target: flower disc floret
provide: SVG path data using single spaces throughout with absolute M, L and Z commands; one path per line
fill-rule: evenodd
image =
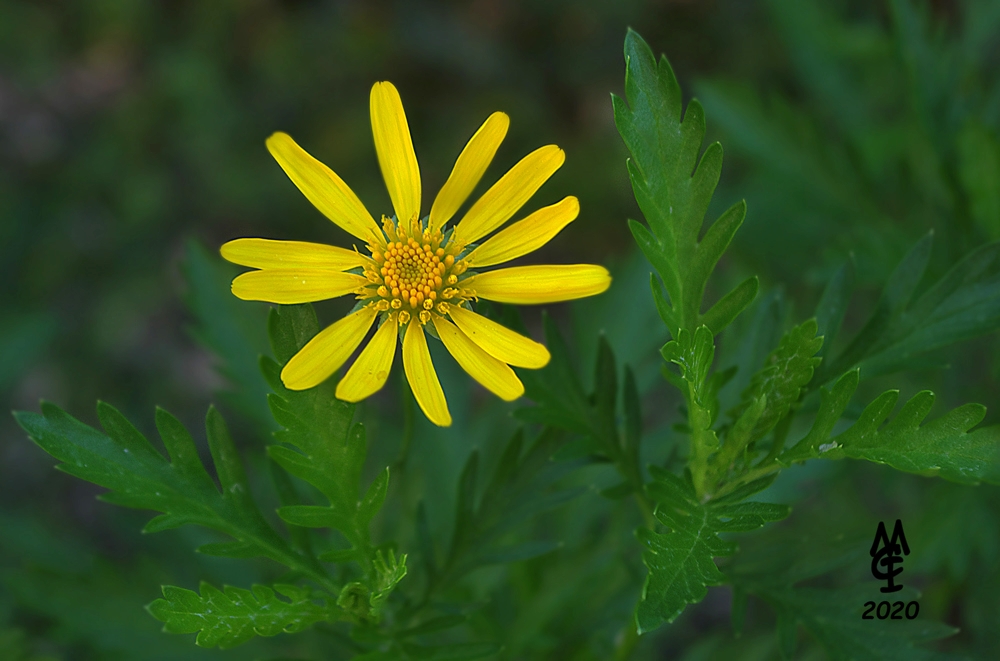
M 467 262 L 458 258 L 463 248 L 454 241 L 448 241 L 441 230 L 432 230 L 415 218 L 399 224 L 383 216 L 384 245 L 368 245 L 372 260 L 364 269 L 365 276 L 370 284 L 363 289 L 360 298 L 369 301 L 379 312 L 401 311 L 396 317 L 399 323 L 405 323 L 412 317 L 418 319 L 421 324 L 427 324 L 434 315 L 447 316 L 451 305 L 460 305 L 475 295 L 454 286 L 468 269 Z

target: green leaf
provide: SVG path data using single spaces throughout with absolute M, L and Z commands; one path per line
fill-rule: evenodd
M 573 368 L 565 341 L 550 316 L 543 312 L 543 321 L 546 343 L 551 355 L 550 363 L 540 370 L 519 370 L 519 375 L 525 387 L 525 396 L 538 406 L 520 408 L 514 414 L 520 419 L 530 422 L 535 422 L 583 434 L 588 434 L 589 404 L 579 379 Z
M 657 503 L 655 514 L 656 520 L 670 530 L 665 534 L 642 528 L 636 530 L 637 537 L 644 548 L 643 561 L 649 570 L 635 615 L 637 629 L 641 633 L 654 629 L 666 622 L 671 622 L 691 603 L 696 603 L 706 596 L 708 586 L 721 584 L 725 579 L 713 559 L 735 553 L 736 543 L 719 537 L 719 533 L 747 531 L 762 527 L 766 522 L 781 520 L 789 514 L 788 506 L 758 502 L 700 502 L 692 486 L 682 479 L 668 472 L 652 468 L 654 481 L 647 486 L 648 495 Z M 760 482 L 755 487 L 763 488 L 767 482 Z
M 867 601 L 913 601 L 921 595 L 909 587 L 890 596 L 879 592 L 877 583 L 870 582 L 834 588 L 796 587 L 795 583 L 821 578 L 829 585 L 831 578 L 830 572 L 849 567 L 868 566 L 871 541 L 867 534 L 861 538 L 829 533 L 805 535 L 788 526 L 769 541 L 761 540 L 727 564 L 725 571 L 735 590 L 756 595 L 771 605 L 778 617 L 777 637 L 784 659 L 799 658 L 795 655 L 799 625 L 803 626 L 824 648 L 829 658 L 838 660 L 937 659 L 941 657 L 916 645 L 953 634 L 955 629 L 928 619 L 922 603 L 918 618 L 880 623 L 860 619 Z
M 898 470 L 925 475 L 937 475 L 952 481 L 968 484 L 984 482 L 1000 485 L 1000 424 L 968 432 L 985 418 L 986 408 L 978 404 L 966 404 L 922 425 L 934 403 L 934 393 L 922 391 L 913 396 L 887 425 L 879 429 L 894 407 L 899 391 L 888 391 L 868 405 L 853 426 L 830 440 L 832 446 L 820 456 L 832 459 L 847 457 L 887 464 Z
M 828 354 L 841 328 L 853 288 L 855 273 L 854 260 L 852 255 L 838 270 L 827 285 L 817 305 L 815 316 L 817 323 L 817 335 L 824 336 L 824 342 L 817 355 L 822 358 Z
M 256 636 L 270 636 L 301 631 L 314 623 L 334 619 L 337 613 L 324 603 L 318 604 L 310 600 L 308 590 L 285 585 L 276 585 L 275 589 L 255 584 L 251 590 L 227 586 L 220 590 L 203 581 L 200 587 L 200 593 L 173 586 L 163 586 L 164 599 L 158 599 L 147 606 L 150 613 L 164 624 L 164 631 L 171 633 L 198 633 L 196 644 L 202 647 L 231 648 L 246 642 Z M 282 600 L 275 594 L 276 590 L 289 601 Z
M 797 629 L 800 624 L 820 643 L 832 659 L 840 661 L 894 661 L 929 660 L 953 658 L 916 646 L 953 635 L 958 630 L 942 623 L 921 618 L 892 622 L 892 626 L 876 626 L 860 618 L 866 601 L 880 601 L 882 596 L 868 586 L 856 586 L 851 588 L 831 589 L 792 587 L 761 589 L 755 593 L 768 602 L 778 613 L 778 634 L 784 658 L 793 659 Z M 910 602 L 919 597 L 919 593 L 910 587 L 893 595 L 892 601 Z
M 822 390 L 820 407 L 811 430 L 800 442 L 778 458 L 782 464 L 814 458 L 837 459 L 847 457 L 890 465 L 898 470 L 925 475 L 936 475 L 952 481 L 967 484 L 985 483 L 1000 484 L 1000 424 L 969 431 L 983 420 L 987 409 L 980 404 L 966 404 L 922 425 L 933 405 L 935 395 L 929 391 L 922 391 L 913 396 L 890 422 L 882 426 L 895 406 L 899 393 L 895 390 L 886 391 L 867 406 L 853 425 L 831 439 L 829 435 L 858 384 L 858 371 L 852 371 L 842 377 L 830 391 Z
M 829 450 L 831 446 L 821 447 L 827 443 L 834 428 L 846 409 L 858 385 L 860 377 L 860 370 L 855 369 L 842 376 L 831 389 L 821 388 L 821 402 L 810 431 L 797 443 L 778 457 L 780 463 L 787 466 L 794 462 L 803 461 L 820 456 L 823 451 Z
M 700 313 L 706 282 L 746 216 L 746 204 L 740 201 L 722 214 L 707 230 L 699 243 L 704 218 L 721 171 L 722 147 L 714 142 L 701 154 L 705 131 L 704 113 L 699 102 L 693 99 L 683 110 L 680 86 L 665 56 L 657 62 L 652 51 L 637 33 L 629 29 L 625 42 L 626 75 L 625 86 L 626 100 L 612 95 L 616 126 L 632 156 L 627 165 L 635 197 L 649 227 L 630 220 L 629 225 L 637 244 L 663 280 L 668 297 L 657 296 L 657 306 L 673 338 L 683 329 L 693 332 L 705 324 L 716 334 L 747 306 L 757 292 L 756 279 L 746 281 L 722 299 L 704 315 Z M 654 283 L 654 298 L 658 292 Z
M 204 469 L 191 436 L 175 418 L 161 408 L 157 410 L 156 423 L 172 461 L 167 461 L 116 409 L 103 402 L 98 404 L 98 415 L 107 434 L 83 424 L 54 405 L 42 402 L 42 415 L 20 411 L 14 415 L 33 441 L 61 462 L 58 469 L 109 489 L 100 499 L 119 505 L 163 512 L 147 524 L 145 532 L 155 532 L 189 524 L 201 525 L 226 534 L 233 538 L 232 546 L 208 546 L 208 552 L 223 550 L 230 556 L 237 552 L 239 557 L 264 556 L 293 568 L 301 569 L 320 582 L 328 582 L 317 567 L 296 554 L 265 520 L 252 500 L 241 463 L 220 415 L 210 408 L 206 423 L 212 454 L 223 490 L 222 494 Z
M 683 389 L 688 407 L 688 422 L 690 430 L 691 446 L 689 466 L 696 492 L 703 495 L 709 486 L 708 480 L 709 458 L 720 447 L 717 435 L 711 426 L 719 403 L 715 395 L 717 388 L 706 387 L 705 381 L 713 362 L 715 349 L 713 334 L 707 326 L 702 326 L 693 334 L 686 329 L 679 330 L 678 339 L 666 343 L 660 352 L 664 359 L 680 367 Z
M 873 351 L 892 324 L 898 322 L 910 302 L 923 275 L 930 257 L 934 234 L 930 232 L 914 245 L 890 276 L 873 313 L 871 318 L 845 350 L 830 365 L 824 365 L 823 375 L 841 374 L 854 366 L 864 357 Z
M 804 388 L 812 379 L 814 370 L 821 360 L 816 355 L 823 343 L 823 337 L 817 337 L 817 320 L 811 319 L 789 330 L 783 337 L 777 348 L 770 354 L 763 367 L 756 372 L 743 396 L 743 404 L 734 415 L 734 418 L 763 397 L 766 403 L 750 436 L 750 442 L 761 438 L 786 416 L 797 401 Z
M 388 469 L 383 470 L 361 497 L 361 475 L 367 451 L 365 431 L 360 423 L 351 424 L 356 406 L 335 398 L 336 379 L 331 379 L 309 390 L 293 391 L 285 388 L 280 378 L 281 367 L 318 332 L 319 326 L 311 305 L 298 305 L 272 309 L 268 322 L 272 350 L 281 363 L 265 358 L 261 360 L 261 367 L 273 391 L 268 400 L 274 418 L 282 428 L 273 434 L 283 445 L 268 446 L 268 455 L 286 471 L 316 487 L 328 500 L 328 506 L 292 505 L 281 507 L 277 512 L 287 523 L 305 527 L 333 527 L 342 533 L 357 552 L 355 556 L 372 577 L 374 555 L 370 547 L 369 524 L 384 502 L 388 486 Z
M 228 383 L 223 398 L 243 415 L 252 420 L 265 439 L 276 426 L 263 407 L 268 390 L 267 384 L 256 367 L 258 356 L 266 352 L 267 340 L 262 330 L 265 320 L 264 309 L 260 306 L 247 305 L 232 295 L 230 284 L 237 270 L 216 255 L 211 255 L 200 242 L 192 239 L 186 244 L 183 271 L 187 287 L 185 301 L 197 323 L 190 331 L 197 341 L 221 359 L 220 370 Z
M 616 361 L 609 342 L 603 334 L 598 339 L 595 366 L 594 392 L 585 396 L 581 381 L 571 363 L 565 342 L 555 325 L 548 316 L 543 316 L 548 346 L 552 355 L 550 363 L 544 369 L 519 372 L 526 389 L 527 396 L 536 402 L 537 406 L 518 409 L 514 414 L 522 420 L 539 423 L 584 435 L 589 449 L 595 454 L 616 461 L 624 472 L 631 470 L 638 476 L 638 434 L 633 428 L 628 438 L 621 439 L 618 427 L 618 381 Z M 640 416 L 637 392 L 626 401 L 625 406 L 630 408 L 631 424 L 635 425 L 635 416 Z M 635 390 L 634 378 L 630 387 Z M 627 447 L 630 442 L 635 447 Z
M 701 322 L 712 330 L 715 335 L 723 330 L 754 301 L 759 289 L 759 281 L 756 275 L 745 280 L 727 294 L 708 310 L 701 318 Z
M 981 246 L 964 257 L 916 300 L 912 301 L 915 290 L 924 273 L 930 254 L 933 234 L 929 234 L 914 246 L 890 277 L 873 315 L 852 342 L 833 361 L 826 361 L 818 371 L 814 386 L 821 385 L 859 365 L 865 378 L 893 372 L 912 364 L 913 360 L 930 351 L 1000 329 L 1000 276 L 993 268 L 1000 250 L 1000 241 Z
M 370 597 L 371 615 L 377 620 L 384 604 L 393 590 L 406 575 L 407 571 L 406 563 L 407 555 L 403 554 L 397 559 L 393 550 L 389 549 L 387 555 L 377 550 L 374 563 L 376 574 L 376 580 Z
M 552 488 L 563 476 L 579 467 L 583 461 L 556 461 L 551 458 L 565 442 L 565 434 L 546 428 L 521 456 L 523 432 L 514 434 L 504 450 L 482 495 L 477 497 L 478 452 L 472 453 L 463 470 L 459 482 L 452 542 L 442 568 L 433 567 L 432 578 L 437 585 L 449 582 L 480 566 L 502 562 L 516 562 L 548 552 L 560 545 L 557 541 L 529 540 L 515 546 L 499 545 L 505 535 L 522 522 L 545 511 L 561 505 L 585 493 L 587 488 Z M 418 534 L 424 548 L 425 561 L 434 556 L 433 545 L 426 527 L 426 514 L 423 506 L 417 506 Z

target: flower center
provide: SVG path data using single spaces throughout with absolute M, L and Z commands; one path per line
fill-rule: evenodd
M 473 297 L 473 292 L 457 287 L 459 276 L 467 270 L 468 264 L 457 257 L 464 247 L 447 241 L 440 230 L 428 231 L 417 218 L 398 224 L 383 216 L 382 223 L 386 241 L 385 246 L 369 245 L 372 261 L 365 269 L 365 275 L 371 284 L 362 290 L 360 297 L 374 304 L 379 311 L 397 311 L 397 321 L 404 325 L 415 315 L 423 325 L 431 320 L 432 314 L 447 315 L 450 305 L 460 304 Z

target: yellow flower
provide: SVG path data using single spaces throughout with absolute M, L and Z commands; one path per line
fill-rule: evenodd
M 536 304 L 569 300 L 599 294 L 610 286 L 610 273 L 598 265 L 539 265 L 480 271 L 539 249 L 577 216 L 580 207 L 574 196 L 538 210 L 476 245 L 507 222 L 564 162 L 564 152 L 555 145 L 544 146 L 527 155 L 486 191 L 451 229 L 443 228 L 476 187 L 506 134 L 510 119 L 502 112 L 493 113 L 467 143 L 425 217 L 421 219 L 421 186 L 418 166 L 399 94 L 390 82 L 375 83 L 370 96 L 371 123 L 378 160 L 396 214 L 390 219 L 383 214 L 380 227 L 351 189 L 333 171 L 307 153 L 285 133 L 275 133 L 265 142 L 271 154 L 308 200 L 338 226 L 365 242 L 369 253 L 321 244 L 251 238 L 236 239 L 221 246 L 222 257 L 234 263 L 258 269 L 238 276 L 232 283 L 233 294 L 242 299 L 293 305 L 355 293 L 360 302 L 356 310 L 315 335 L 284 367 L 280 376 L 287 389 L 305 390 L 325 381 L 346 362 L 379 318 L 378 330 L 337 385 L 336 398 L 357 403 L 382 388 L 392 367 L 397 337 L 401 337 L 404 370 L 418 404 L 432 423 L 448 427 L 452 419 L 428 350 L 425 330 L 438 337 L 463 369 L 485 387 L 508 402 L 521 396 L 525 389 L 509 365 L 538 369 L 551 358 L 546 347 L 472 311 L 470 302 L 481 298 L 505 303 Z

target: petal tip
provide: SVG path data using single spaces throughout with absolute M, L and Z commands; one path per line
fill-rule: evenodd
M 294 143 L 294 141 L 289 134 L 281 131 L 276 131 L 269 136 L 265 141 L 265 144 L 272 153 L 280 143 Z

